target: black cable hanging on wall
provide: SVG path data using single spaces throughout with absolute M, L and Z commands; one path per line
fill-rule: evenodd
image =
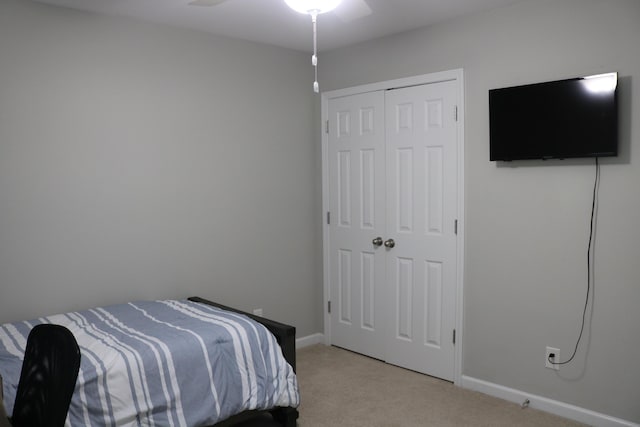
M 600 178 L 600 167 L 598 158 L 596 156 L 595 161 L 596 170 L 593 190 L 589 237 L 588 241 L 587 260 L 587 290 L 582 317 L 582 321 L 579 335 L 572 355 L 566 361 L 556 362 L 552 360 L 553 355 L 551 353 L 548 358 L 549 363 L 555 365 L 564 365 L 570 363 L 575 357 L 584 332 L 586 320 L 586 316 L 592 285 L 592 272 L 591 253 L 593 245 L 594 225 L 596 218 L 597 208 L 597 196 Z

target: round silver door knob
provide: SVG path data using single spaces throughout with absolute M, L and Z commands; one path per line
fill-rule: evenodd
M 395 245 L 395 241 L 393 239 L 389 239 L 384 242 L 385 247 L 389 248 L 393 248 Z
M 381 246 L 383 243 L 383 239 L 381 237 L 377 237 L 372 240 L 372 244 L 377 247 Z

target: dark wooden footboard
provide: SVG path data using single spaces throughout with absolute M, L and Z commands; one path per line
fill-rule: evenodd
M 198 297 L 190 297 L 189 300 L 195 302 L 202 303 L 220 308 L 225 310 L 239 313 L 245 315 L 262 324 L 274 335 L 281 348 L 285 358 L 295 371 L 296 367 L 295 336 L 296 331 L 295 327 L 255 315 Z M 271 411 L 273 418 L 285 427 L 295 427 L 298 416 L 298 412 L 296 408 L 278 408 Z M 225 422 L 224 425 L 230 425 Z

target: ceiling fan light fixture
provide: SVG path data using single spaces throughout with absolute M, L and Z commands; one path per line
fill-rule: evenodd
M 293 10 L 303 14 L 307 14 L 311 16 L 313 31 L 313 45 L 312 66 L 314 67 L 315 77 L 313 84 L 313 89 L 315 93 L 319 93 L 318 74 L 317 45 L 317 16 L 320 14 L 331 11 L 337 7 L 341 0 L 285 0 L 285 3 Z
M 331 11 L 337 7 L 341 0 L 285 0 L 285 3 L 292 9 L 300 13 L 307 14 L 320 14 Z

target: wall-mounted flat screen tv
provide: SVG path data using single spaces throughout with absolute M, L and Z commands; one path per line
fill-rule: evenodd
M 529 159 L 564 159 L 568 158 L 618 156 L 618 144 L 617 72 L 513 87 L 489 90 L 490 130 L 490 160 L 507 161 Z

